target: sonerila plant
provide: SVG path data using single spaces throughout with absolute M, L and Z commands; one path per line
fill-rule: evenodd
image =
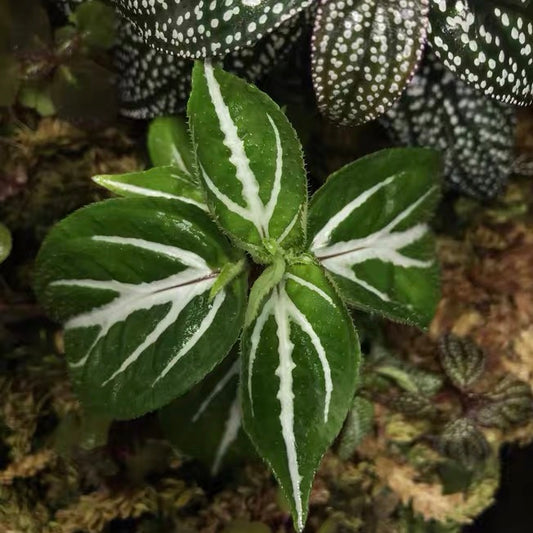
M 300 144 L 289 122 L 276 104 L 252 85 L 207 63 L 196 63 L 193 74 L 193 88 L 188 107 L 193 153 L 187 152 L 187 131 L 174 127 L 171 119 L 158 121 L 151 133 L 150 149 L 154 163 L 173 164 L 130 175 L 97 177 L 98 182 L 124 197 L 91 204 L 66 218 L 51 230 L 38 256 L 35 275 L 37 296 L 53 317 L 65 324 L 65 347 L 72 377 L 85 408 L 119 419 L 136 417 L 164 406 L 196 385 L 223 360 L 240 338 L 240 351 L 222 364 L 218 385 L 211 374 L 194 416 L 196 420 L 226 383 L 240 375 L 240 404 L 232 401 L 219 449 L 219 456 L 238 435 L 241 413 L 244 428 L 259 454 L 269 463 L 287 497 L 297 530 L 304 526 L 312 481 L 322 455 L 339 432 L 354 399 L 360 356 L 359 342 L 347 305 L 424 327 L 432 318 L 438 298 L 438 273 L 429 221 L 439 197 L 440 159 L 434 151 L 423 149 L 392 149 L 369 155 L 335 172 L 313 196 L 308 207 L 306 177 Z
M 514 105 L 527 105 L 533 101 L 533 0 L 218 0 L 199 2 L 195 0 L 177 0 L 173 2 L 140 2 L 136 0 L 113 0 L 118 9 L 131 24 L 138 37 L 158 51 L 187 58 L 221 58 L 242 48 L 251 47 L 306 11 L 314 20 L 312 43 L 312 74 L 319 107 L 332 119 L 345 123 L 363 123 L 383 114 L 398 99 L 418 66 L 427 41 L 440 61 L 463 81 L 492 98 Z

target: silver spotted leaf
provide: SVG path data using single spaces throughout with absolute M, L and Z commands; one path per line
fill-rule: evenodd
M 511 375 L 505 375 L 485 396 L 485 404 L 476 412 L 476 420 L 481 424 L 488 427 L 496 427 L 503 430 L 526 422 L 533 416 L 533 397 L 531 388 L 527 383 L 522 381 Z
M 429 40 L 436 55 L 450 70 L 454 72 L 465 82 L 492 97 L 505 103 L 527 105 L 533 102 L 533 0 L 430 0 L 430 21 Z
M 312 65 L 313 79 L 319 107 L 332 119 L 343 124 L 351 123 L 358 124 L 370 121 L 385 112 L 401 94 L 412 75 L 421 58 L 426 36 L 428 0 L 321 0 L 315 24 L 312 46 Z
M 242 416 L 238 385 L 239 381 L 240 365 L 240 357 L 230 356 L 196 386 L 184 395 L 176 399 L 159 411 L 159 419 L 166 436 L 179 451 L 203 462 L 209 469 L 212 475 L 216 475 L 226 467 L 234 466 L 243 460 L 254 456 L 253 447 L 242 426 Z
M 177 0 L 171 2 L 161 1 L 149 3 L 145 0 L 113 0 L 124 17 L 129 20 L 143 41 L 155 49 L 193 59 L 220 57 L 240 48 L 252 46 L 265 35 L 271 32 L 312 4 L 313 0 Z
M 354 307 L 381 314 L 394 320 L 412 323 L 421 327 L 427 327 L 432 319 L 439 299 L 439 279 L 433 235 L 428 224 L 440 197 L 440 157 L 433 149 L 384 149 L 347 165 L 331 175 L 310 201 L 308 224 L 310 250 L 334 279 L 344 298 Z
M 441 364 L 446 374 L 455 386 L 461 389 L 466 390 L 476 383 L 483 373 L 485 368 L 486 357 L 482 349 L 475 344 L 472 340 L 462 338 L 452 334 L 448 334 L 443 336 L 440 340 L 440 358 Z
M 401 98 L 381 119 L 394 141 L 402 145 L 431 147 L 441 152 L 444 160 L 444 174 L 447 187 L 479 199 L 493 198 L 502 191 L 510 175 L 513 161 L 514 125 L 514 112 L 511 107 L 486 97 L 473 88 L 459 80 L 430 53 Z
M 241 255 L 232 248 L 206 213 L 194 206 L 170 199 L 141 197 L 113 199 L 91 205 L 75 212 L 54 227 L 44 242 L 36 261 L 35 288 L 39 300 L 54 318 L 65 325 L 65 349 L 71 375 L 78 393 L 86 408 L 105 413 L 114 418 L 133 418 L 164 405 L 196 384 L 224 358 L 237 339 L 243 321 L 246 281 L 243 272 L 211 299 L 210 292 L 225 265 L 241 259 Z
M 335 289 L 320 266 L 313 263 L 289 265 L 282 280 L 264 301 L 255 320 L 244 330 L 242 341 L 242 368 L 241 379 L 244 425 L 246 430 L 260 454 L 270 465 L 289 503 L 297 530 L 301 531 L 305 522 L 310 491 L 315 472 L 324 453 L 340 431 L 354 396 L 360 356 L 358 340 L 350 317 Z
M 115 61 L 119 76 L 118 86 L 121 99 L 121 112 L 128 117 L 142 119 L 184 112 L 191 87 L 191 79 L 193 60 L 183 58 L 166 51 L 153 48 L 146 44 L 131 23 L 122 20 L 119 29 L 119 43 L 115 50 Z M 265 75 L 289 54 L 302 35 L 310 16 L 310 9 L 286 21 L 273 31 L 265 35 L 253 46 L 240 48 L 221 58 L 225 70 L 235 73 L 251 82 L 255 82 Z
M 490 446 L 482 432 L 476 426 L 472 421 L 467 418 L 460 418 L 447 425 L 444 429 L 439 441 L 439 449 L 442 454 L 460 463 L 466 468 L 471 470 L 483 463 L 490 454 Z

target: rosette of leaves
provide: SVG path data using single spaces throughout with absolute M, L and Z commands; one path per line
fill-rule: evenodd
M 86 124 L 106 122 L 116 115 L 116 99 L 113 75 L 106 65 L 105 52 L 113 46 L 115 34 L 115 17 L 113 9 L 98 1 L 92 0 L 76 8 L 70 15 L 68 24 L 53 30 L 44 8 L 33 0 L 3 0 L 0 6 L 0 67 L 2 74 L 0 81 L 0 106 L 11 106 L 17 103 L 34 109 L 41 115 L 56 114 L 61 118 Z
M 458 79 L 437 60 L 433 54 L 429 53 L 421 68 L 414 77 L 401 98 L 381 119 L 393 139 L 401 145 L 431 147 L 441 151 L 444 159 L 444 173 L 447 187 L 480 199 L 492 198 L 502 191 L 510 175 L 513 164 L 513 153 L 515 114 L 511 107 L 486 97 L 477 90 Z
M 533 3 L 529 0 L 481 2 L 477 0 L 319 0 L 315 3 L 308 0 L 242 0 L 230 3 L 219 0 L 199 5 L 191 0 L 179 0 L 170 4 L 142 5 L 136 0 L 115 0 L 116 4 L 127 19 L 131 21 L 141 39 L 154 48 L 186 57 L 220 57 L 243 47 L 249 47 L 302 11 L 317 8 L 312 43 L 312 61 L 313 79 L 319 105 L 326 114 L 336 121 L 358 124 L 371 120 L 386 111 L 402 93 L 419 63 L 428 34 L 430 43 L 438 56 L 459 78 L 490 96 L 507 103 L 525 105 L 533 100 Z
M 61 221 L 46 238 L 36 263 L 36 293 L 53 317 L 65 323 L 65 348 L 75 386 L 86 408 L 120 418 L 131 418 L 160 407 L 189 391 L 223 360 L 240 336 L 239 390 L 243 427 L 260 455 L 269 463 L 288 499 L 297 529 L 303 528 L 314 473 L 324 452 L 338 433 L 352 404 L 357 381 L 360 352 L 356 331 L 344 303 L 424 327 L 432 318 L 439 295 L 433 238 L 427 223 L 439 198 L 439 157 L 434 151 L 422 149 L 385 150 L 356 161 L 333 174 L 308 204 L 305 172 L 299 142 L 289 122 L 276 104 L 256 88 L 208 63 L 197 63 L 193 72 L 193 90 L 187 107 L 195 162 L 192 170 L 183 156 L 173 157 L 171 148 L 163 149 L 163 127 L 152 144 L 153 160 L 176 164 L 126 176 L 98 178 L 101 183 L 125 196 L 87 206 Z M 227 441 L 237 437 L 236 406 L 229 408 Z M 247 265 L 251 261 L 259 274 L 248 292 Z M 202 389 L 207 399 L 221 382 Z M 180 138 L 177 129 L 166 137 Z

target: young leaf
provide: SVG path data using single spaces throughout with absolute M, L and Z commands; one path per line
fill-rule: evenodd
M 465 82 L 472 85 L 486 94 L 506 103 L 517 105 L 529 105 L 533 100 L 533 3 L 529 0 L 494 0 L 490 1 L 464 0 L 431 0 L 430 17 L 429 40 L 437 57 Z
M 37 259 L 35 288 L 40 301 L 54 318 L 65 323 L 65 346 L 71 372 L 81 398 L 88 408 L 105 412 L 116 418 L 131 418 L 161 406 L 186 391 L 206 375 L 227 353 L 236 340 L 243 320 L 245 282 L 243 274 L 210 301 L 209 292 L 224 264 L 238 259 L 232 249 L 206 214 L 194 206 L 162 198 L 126 198 L 109 200 L 91 205 L 74 213 L 55 226 L 45 241 Z
M 307 512 L 307 504 L 314 474 L 323 454 L 341 429 L 354 395 L 360 355 L 357 337 L 351 320 L 340 298 L 320 267 L 314 264 L 297 264 L 287 268 L 284 278 L 264 302 L 255 320 L 244 332 L 242 340 L 242 370 L 241 379 L 244 426 L 260 454 L 270 465 L 289 501 L 297 529 L 302 530 Z
M 492 198 L 502 191 L 511 173 L 514 141 L 514 110 L 509 106 L 483 96 L 480 92 L 459 80 L 435 58 L 434 54 L 429 53 L 423 65 L 410 84 L 402 97 L 381 119 L 394 140 L 404 145 L 421 146 L 440 150 L 443 155 L 445 184 L 451 188 L 480 199 Z
M 113 0 L 124 17 L 130 21 L 145 42 L 154 48 L 189 58 L 203 58 L 215 56 L 222 56 L 237 49 L 255 44 L 262 36 L 272 31 L 285 21 L 293 17 L 312 4 L 314 0 L 241 0 L 237 3 L 223 0 L 202 1 L 192 0 L 177 0 L 171 3 L 159 2 L 152 4 L 141 4 L 136 0 Z
M 391 149 L 372 154 L 346 166 L 332 175 L 311 200 L 309 215 L 309 234 L 312 251 L 327 270 L 331 272 L 344 297 L 355 306 L 380 313 L 394 320 L 408 321 L 425 328 L 432 318 L 439 298 L 438 273 L 434 251 L 434 240 L 427 223 L 432 214 L 439 197 L 440 160 L 436 152 L 423 149 Z
M 337 122 L 360 124 L 371 120 L 385 112 L 400 95 L 413 74 L 421 58 L 426 36 L 428 0 L 361 0 L 357 1 L 335 0 L 321 0 L 315 24 L 312 47 L 313 79 L 319 107 Z
M 187 124 L 184 118 L 176 116 L 169 117 L 158 117 L 151 121 L 148 129 L 147 142 L 148 149 L 151 161 L 154 167 L 167 166 L 175 166 L 184 174 L 192 178 L 195 174 L 193 149 L 189 133 Z
M 253 448 L 242 427 L 242 416 L 240 398 L 238 392 L 238 380 L 240 369 L 240 359 L 228 356 L 225 361 L 190 391 L 159 411 L 159 418 L 166 436 L 178 450 L 200 460 L 209 466 L 212 475 L 216 475 L 223 467 L 238 463 L 242 458 L 253 456 Z
M 118 195 L 126 197 L 155 197 L 172 199 L 193 205 L 207 212 L 207 206 L 205 202 L 204 193 L 197 182 L 188 174 L 173 166 L 156 167 L 149 170 L 115 175 L 100 175 L 92 178 L 95 182 Z
M 269 257 L 265 247 L 265 240 L 275 241 L 283 248 L 302 248 L 304 241 L 304 220 L 306 201 L 306 183 L 300 143 L 294 131 L 279 107 L 263 93 L 236 77 L 210 65 L 197 63 L 193 73 L 193 90 L 187 107 L 196 152 L 200 176 L 205 186 L 209 201 L 220 224 L 240 245 L 262 260 Z

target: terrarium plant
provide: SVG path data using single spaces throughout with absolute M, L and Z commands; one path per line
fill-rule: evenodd
M 190 390 L 226 358 L 237 341 L 241 345 L 217 372 L 197 399 L 198 407 L 185 431 L 189 430 L 224 384 L 239 374 L 239 402 L 232 401 L 218 449 L 222 454 L 237 436 L 242 412 L 243 426 L 260 456 L 269 463 L 289 502 L 296 528 L 303 529 L 312 481 L 321 457 L 339 432 L 354 401 L 360 358 L 359 340 L 347 305 L 422 327 L 429 325 L 438 300 L 438 273 L 429 221 L 439 197 L 440 157 L 427 149 L 391 149 L 369 155 L 334 172 L 308 203 L 306 178 L 300 144 L 289 122 L 276 104 L 254 87 L 208 63 L 196 63 L 188 109 L 192 152 L 184 129 L 171 120 L 156 122 L 149 147 L 155 163 L 167 164 L 142 173 L 98 177 L 96 181 L 123 196 L 87 206 L 61 221 L 46 238 L 37 260 L 34 287 L 41 302 L 65 327 L 65 348 L 73 382 L 86 409 L 119 419 L 133 418 L 159 408 Z
M 319 105 L 332 119 L 345 123 L 362 123 L 382 115 L 401 94 L 418 66 L 427 40 L 439 59 L 463 81 L 497 100 L 516 105 L 530 104 L 533 98 L 532 64 L 533 60 L 533 3 L 529 0 L 482 2 L 475 0 L 274 0 L 261 1 L 245 0 L 234 2 L 217 1 L 200 3 L 190 0 L 181 0 L 171 3 L 142 4 L 135 0 L 115 0 L 116 7 L 131 22 L 139 37 L 155 49 L 187 58 L 223 57 L 243 47 L 250 46 L 306 10 L 314 19 L 312 46 L 312 66 L 315 89 Z

